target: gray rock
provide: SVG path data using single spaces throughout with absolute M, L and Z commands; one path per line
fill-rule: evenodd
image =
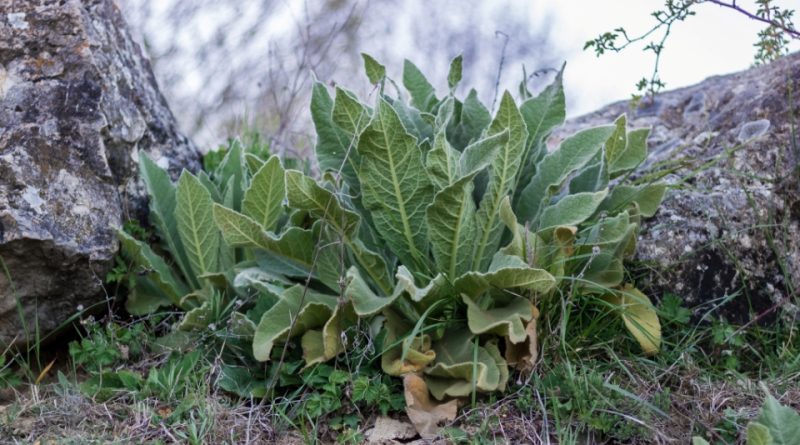
M 627 113 L 631 127 L 651 127 L 647 170 L 664 172 L 666 180 L 676 186 L 668 194 L 659 213 L 645 224 L 637 255 L 646 267 L 643 283 L 657 296 L 670 292 L 680 295 L 691 305 L 704 304 L 707 309 L 731 299 L 720 308 L 730 320 L 745 321 L 762 315 L 765 321 L 782 311 L 770 311 L 780 306 L 790 314 L 796 312 L 797 295 L 792 295 L 800 281 L 800 146 L 796 137 L 798 108 L 792 97 L 800 92 L 800 56 L 799 52 L 769 65 L 734 74 L 710 78 L 697 85 L 663 93 L 638 110 L 631 110 L 629 102 L 618 102 L 588 115 L 571 120 L 562 131 L 562 135 L 590 125 L 609 123 L 622 113 Z
M 142 189 L 136 178 L 136 156 L 141 149 L 176 174 L 184 167 L 198 169 L 198 152 L 189 140 L 178 132 L 174 118 L 156 85 L 149 63 L 130 35 L 113 0 L 3 0 L 0 4 L 0 259 L 0 351 L 7 343 L 30 340 L 37 327 L 42 335 L 62 325 L 79 309 L 106 305 L 102 282 L 118 249 L 112 226 L 118 226 L 125 220 L 146 214 Z

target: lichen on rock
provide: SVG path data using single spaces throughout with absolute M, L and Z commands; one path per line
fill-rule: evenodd
M 136 177 L 136 157 L 139 150 L 147 151 L 153 158 L 166 160 L 172 172 L 199 167 L 199 154 L 191 142 L 177 130 L 175 120 L 158 88 L 147 60 L 130 35 L 117 7 L 112 0 L 11 0 L 0 3 L 0 256 L 6 268 L 0 268 L 0 350 L 8 343 L 30 340 L 36 330 L 44 335 L 61 325 L 81 307 L 106 306 L 102 281 L 118 249 L 113 230 L 126 219 L 146 214 L 144 195 Z

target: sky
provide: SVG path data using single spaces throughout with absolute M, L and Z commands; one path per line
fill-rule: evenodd
M 540 3 L 543 9 L 531 17 L 532 24 L 540 23 L 542 19 L 551 20 L 554 35 L 552 39 L 559 47 L 559 53 L 566 57 L 565 88 L 568 99 L 568 114 L 574 116 L 590 112 L 614 101 L 629 98 L 635 91 L 635 82 L 651 73 L 654 57 L 652 53 L 642 51 L 642 46 L 632 47 L 618 54 L 606 54 L 598 58 L 591 50 L 582 51 L 583 44 L 601 33 L 622 26 L 632 35 L 647 31 L 655 21 L 648 14 L 664 3 L 659 0 L 546 0 Z M 755 49 L 752 45 L 763 26 L 734 11 L 710 4 L 702 4 L 697 7 L 697 16 L 675 25 L 662 55 L 661 76 L 668 90 L 695 84 L 710 76 L 740 71 L 752 66 Z M 776 1 L 777 5 L 800 10 L 800 0 Z M 740 0 L 738 4 L 752 11 L 756 10 L 754 1 Z M 799 42 L 793 42 L 792 51 L 800 50 Z
M 509 52 L 530 53 L 504 66 L 500 87 L 515 90 L 521 74 L 518 63 L 524 63 L 529 72 L 544 68 L 556 68 L 566 60 L 565 83 L 568 116 L 578 116 L 598 109 L 609 103 L 630 98 L 639 79 L 651 76 L 655 55 L 642 50 L 646 42 L 617 53 L 608 53 L 598 58 L 591 50 L 582 50 L 586 41 L 622 26 L 633 36 L 647 31 L 656 23 L 650 12 L 663 7 L 663 0 L 340 0 L 346 4 L 370 9 L 369 27 L 373 33 L 359 39 L 352 51 L 364 51 L 380 57 L 394 79 L 399 79 L 404 56 L 414 61 L 443 92 L 448 61 L 463 50 L 464 39 L 481 49 L 475 55 L 478 60 L 464 60 L 465 66 L 474 67 L 480 75 L 464 81 L 462 87 L 476 87 L 487 104 L 491 103 L 502 44 L 495 31 L 509 32 Z M 145 34 L 154 53 L 163 55 L 156 65 L 156 74 L 182 125 L 204 146 L 212 146 L 226 138 L 230 130 L 213 122 L 228 122 L 233 115 L 246 117 L 266 92 L 277 91 L 271 83 L 262 88 L 261 80 L 273 66 L 270 51 L 272 38 L 288 37 L 278 41 L 278 53 L 296 54 L 293 48 L 280 46 L 295 43 L 292 32 L 305 27 L 306 11 L 322 0 L 118 0 L 125 5 L 150 9 L 146 19 L 131 14 L 136 30 Z M 695 84 L 708 77 L 747 69 L 753 65 L 757 35 L 764 26 L 735 11 L 706 3 L 695 6 L 697 15 L 675 25 L 663 53 L 660 74 L 668 90 Z M 186 5 L 203 4 L 194 15 L 179 26 L 167 19 L 175 5 Z M 365 85 L 363 76 L 333 72 L 331 80 L 357 91 Z M 800 11 L 800 0 L 773 0 L 775 5 Z M 757 11 L 755 0 L 738 0 L 737 4 L 750 11 Z M 330 23 L 312 23 L 308 25 L 326 29 L 340 19 L 330 14 Z M 547 49 L 543 51 L 536 36 L 548 32 Z M 230 89 L 236 98 L 220 107 L 221 99 Z M 541 88 L 550 80 L 531 81 L 531 89 Z M 510 31 L 521 23 L 532 32 Z M 225 37 L 223 47 L 213 47 L 221 35 Z M 448 33 L 462 33 L 457 39 L 448 41 Z M 800 42 L 794 41 L 790 50 L 800 50 Z

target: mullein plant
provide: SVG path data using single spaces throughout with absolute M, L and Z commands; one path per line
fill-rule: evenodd
M 307 367 L 330 360 L 346 350 L 352 327 L 364 320 L 376 329 L 383 372 L 395 376 L 415 376 L 437 400 L 506 390 L 511 369 L 532 370 L 538 357 L 537 332 L 538 310 L 569 294 L 589 296 L 602 310 L 616 313 L 646 355 L 660 349 L 660 323 L 650 299 L 625 280 L 624 259 L 634 254 L 640 221 L 655 214 L 665 191 L 663 183 L 631 183 L 631 175 L 647 156 L 647 130 L 627 130 L 624 115 L 612 124 L 579 131 L 548 151 L 546 143 L 551 131 L 565 121 L 565 103 L 561 74 L 535 98 L 522 83 L 517 100 L 507 91 L 493 116 L 472 89 L 463 99 L 455 95 L 461 76 L 461 56 L 452 61 L 448 79 L 449 92 L 441 98 L 416 66 L 406 60 L 402 78 L 404 92 L 377 61 L 364 54 L 367 76 L 378 96 L 368 104 L 346 89 L 313 85 L 311 112 L 317 133 L 316 154 L 320 171 L 317 180 L 298 170 L 285 169 L 277 158 L 254 161 L 252 178 L 241 182 L 241 205 L 225 185 L 216 200 L 200 178 L 191 181 L 203 211 L 182 210 L 177 215 L 195 215 L 201 229 L 180 229 L 192 223 L 177 224 L 178 239 L 190 247 L 187 264 L 199 288 L 226 280 L 235 290 L 256 289 L 260 298 L 246 314 L 234 313 L 245 335 L 252 335 L 252 356 L 259 361 L 281 361 L 287 342 L 298 342 Z M 207 264 L 223 265 L 221 249 L 229 249 L 227 266 L 242 260 L 233 270 L 203 267 Z M 193 252 L 193 239 L 201 239 L 202 252 Z M 182 305 L 186 297 L 157 300 Z

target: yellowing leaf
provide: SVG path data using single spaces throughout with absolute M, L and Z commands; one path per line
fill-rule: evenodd
M 505 357 L 508 365 L 515 368 L 523 373 L 529 373 L 533 370 L 538 358 L 538 343 L 537 322 L 539 315 L 539 311 L 531 305 L 532 317 L 525 327 L 526 337 L 525 342 L 514 344 L 508 337 L 506 340 Z
M 458 406 L 457 400 L 452 400 L 445 403 L 438 403 L 431 400 L 426 383 L 419 375 L 413 374 L 409 374 L 404 377 L 404 392 L 406 403 L 406 413 L 417 431 L 423 439 L 432 439 L 437 437 L 442 423 L 453 421 L 456 417 Z
M 626 285 L 622 290 L 614 294 L 610 294 L 606 297 L 608 301 L 619 306 L 619 311 L 627 328 L 639 343 L 644 353 L 650 355 L 659 352 L 661 340 L 661 326 L 655 309 L 647 296 L 631 285 Z

